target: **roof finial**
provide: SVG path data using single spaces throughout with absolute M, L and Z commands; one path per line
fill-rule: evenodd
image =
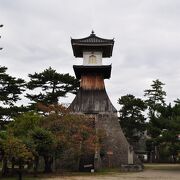
M 94 30 L 91 31 L 91 36 L 95 36 Z

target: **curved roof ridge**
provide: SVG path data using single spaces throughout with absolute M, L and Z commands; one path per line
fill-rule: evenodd
M 91 33 L 88 37 L 76 39 L 71 38 L 71 41 L 84 41 L 82 40 L 94 39 L 92 38 L 104 41 L 108 42 L 106 41 L 114 41 L 114 37 L 113 39 L 108 39 L 102 38 L 98 36 L 95 35 L 97 34 Z

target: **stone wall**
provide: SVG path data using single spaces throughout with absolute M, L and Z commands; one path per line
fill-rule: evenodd
M 119 123 L 118 121 L 118 117 L 113 114 L 107 114 L 103 113 L 105 114 L 99 114 L 95 115 L 95 122 L 97 131 L 99 129 L 104 130 L 104 131 L 106 135 L 103 142 L 104 146 L 103 147 L 104 156 L 101 157 L 101 163 L 102 167 L 119 167 L 123 164 L 128 164 L 128 148 L 130 147 L 128 142 L 127 142 L 126 138 L 123 133 Z M 137 164 L 141 164 L 141 163 L 135 154 L 134 155 L 134 163 Z

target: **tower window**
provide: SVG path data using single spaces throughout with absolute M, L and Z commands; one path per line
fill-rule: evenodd
M 90 57 L 89 55 L 89 64 L 97 64 L 96 56 L 95 55 L 91 55 Z

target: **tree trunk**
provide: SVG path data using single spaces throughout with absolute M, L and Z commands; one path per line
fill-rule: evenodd
M 51 173 L 52 171 L 52 166 L 53 158 L 48 156 L 44 156 L 44 161 L 45 165 L 44 170 L 45 173 Z
M 11 163 L 12 163 L 11 170 L 12 176 L 14 174 L 14 170 L 15 162 L 13 157 Z
M 2 161 L 2 176 L 6 176 L 8 173 L 7 159 L 4 157 Z
M 37 174 L 39 163 L 39 157 L 36 156 L 35 158 L 34 165 L 34 176 L 37 176 Z
M 18 180 L 22 180 L 22 164 L 23 163 L 19 162 L 19 168 L 17 172 L 18 174 Z
M 155 145 L 155 162 L 158 163 L 159 161 L 159 149 L 157 145 Z

